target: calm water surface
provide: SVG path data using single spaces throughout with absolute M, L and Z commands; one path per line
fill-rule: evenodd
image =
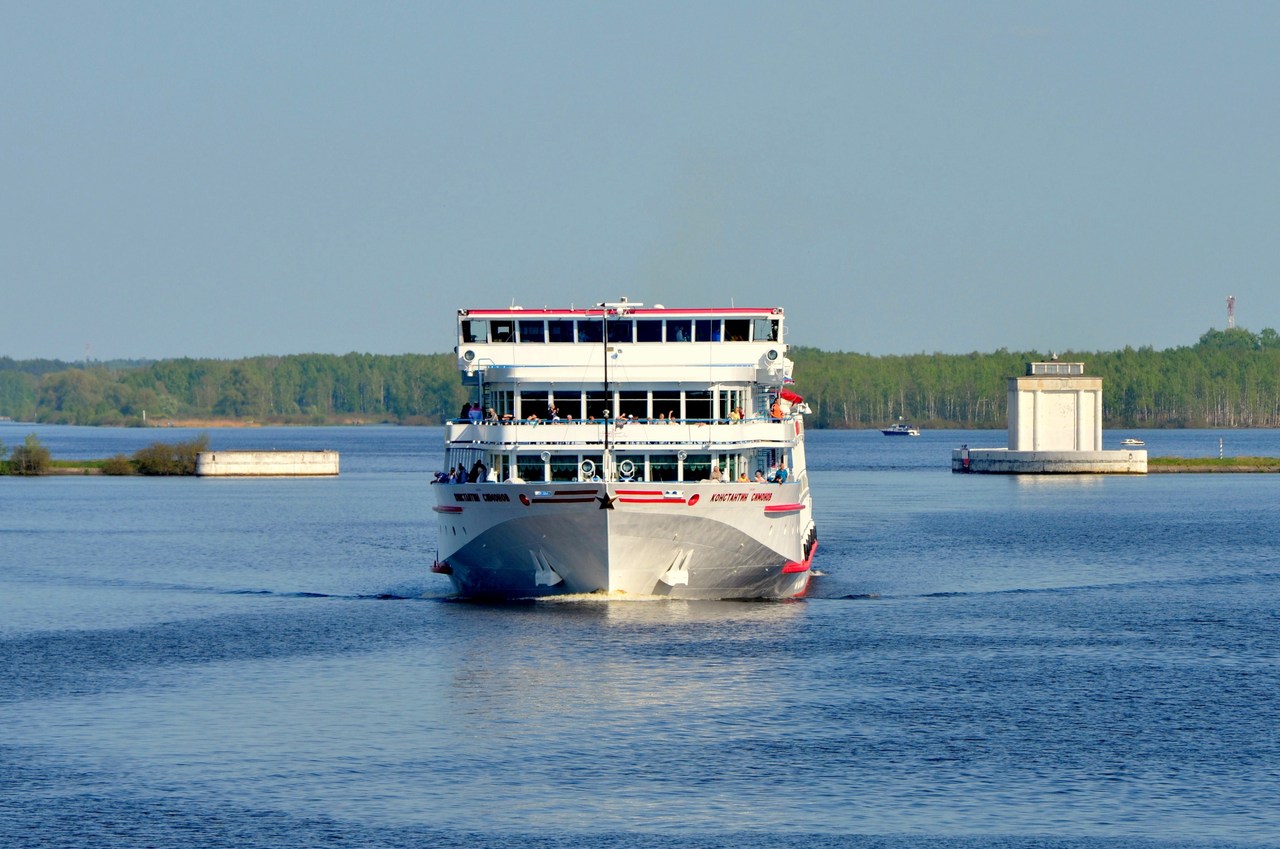
M 807 601 L 779 603 L 568 601 L 486 606 L 447 599 L 448 582 L 428 572 L 435 544 L 427 474 L 441 462 L 437 428 L 267 429 L 210 432 L 214 448 L 333 448 L 342 452 L 343 475 L 331 480 L 0 479 L 0 846 L 860 846 L 1260 846 L 1280 843 L 1280 478 L 1270 475 L 1163 475 L 1099 478 L 955 476 L 948 471 L 951 447 L 1002 445 L 1004 433 L 926 432 L 920 439 L 884 438 L 877 433 L 811 432 L 809 440 L 822 570 Z M 12 446 L 34 429 L 59 458 L 106 456 L 191 432 L 0 425 L 0 441 Z M 1138 431 L 1153 455 L 1242 454 L 1280 454 L 1276 432 Z

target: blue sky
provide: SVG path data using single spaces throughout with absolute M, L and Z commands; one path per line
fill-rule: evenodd
M 457 307 L 576 306 L 619 298 L 671 306 L 784 306 L 792 343 L 875 354 L 1180 346 L 1226 323 L 1226 295 L 1235 294 L 1240 327 L 1280 327 L 1280 3 L 734 2 L 630 3 L 0 2 L 0 296 L 4 305 L 0 356 L 95 358 L 448 351 Z

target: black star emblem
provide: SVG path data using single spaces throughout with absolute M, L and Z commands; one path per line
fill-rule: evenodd
M 599 509 L 614 509 L 614 502 L 617 496 L 610 496 L 606 495 L 597 496 L 596 499 L 599 503 Z

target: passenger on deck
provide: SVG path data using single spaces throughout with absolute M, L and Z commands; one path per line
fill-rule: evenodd
M 759 483 L 763 483 L 767 482 L 764 475 L 763 471 L 757 468 L 755 475 L 754 482 Z

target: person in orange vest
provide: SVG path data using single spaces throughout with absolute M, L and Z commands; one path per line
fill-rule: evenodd
M 783 412 L 780 401 L 776 396 L 770 410 L 772 418 L 779 420 L 783 418 Z

